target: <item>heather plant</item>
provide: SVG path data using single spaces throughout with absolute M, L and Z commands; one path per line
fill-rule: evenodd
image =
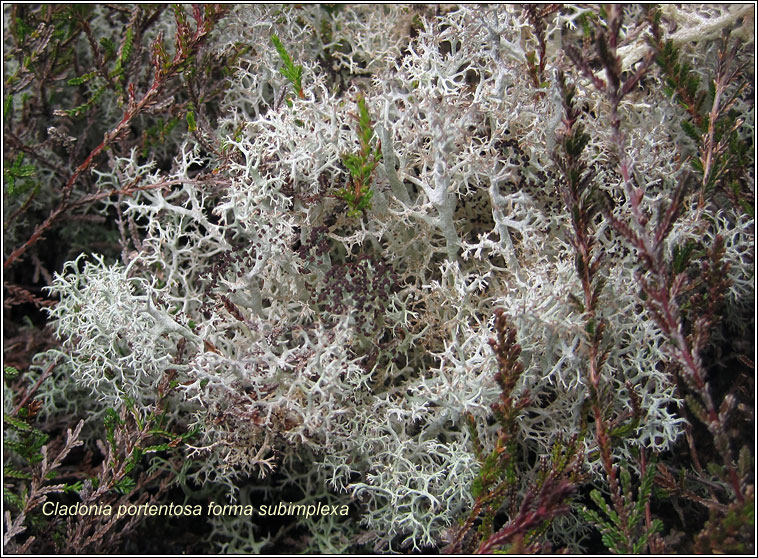
M 543 549 L 536 535 L 540 534 L 555 516 L 569 512 L 567 502 L 575 491 L 581 476 L 579 469 L 582 459 L 577 453 L 577 436 L 564 445 L 557 441 L 549 456 L 540 457 L 540 473 L 535 486 L 529 489 L 518 508 L 515 498 L 518 487 L 515 463 L 517 449 L 516 440 L 517 432 L 516 423 L 520 413 L 532 402 L 529 392 L 516 396 L 513 392 L 524 368 L 519 359 L 521 348 L 516 342 L 516 333 L 508 324 L 508 318 L 499 308 L 495 312 L 495 328 L 498 336 L 489 342 L 497 357 L 498 371 L 494 377 L 501 390 L 500 399 L 491 406 L 499 424 L 497 440 L 491 452 L 486 455 L 480 444 L 475 420 L 470 418 L 470 427 L 475 452 L 481 464 L 481 468 L 472 485 L 472 495 L 476 500 L 468 518 L 453 535 L 454 539 L 445 551 L 458 554 L 473 541 L 464 541 L 481 513 L 482 519 L 478 531 L 479 544 L 470 547 L 478 553 L 491 553 L 499 548 L 522 553 L 535 553 Z M 498 510 L 505 506 L 511 515 L 510 521 L 494 533 L 495 516 Z
M 717 190 L 726 195 L 732 203 L 748 213 L 753 211 L 750 189 L 745 183 L 750 145 L 747 137 L 739 132 L 743 124 L 734 108 L 749 84 L 744 77 L 744 67 L 737 62 L 737 51 L 740 47 L 739 42 L 731 40 L 727 31 L 723 32 L 713 79 L 707 93 L 700 85 L 700 77 L 684 62 L 680 62 L 678 50 L 671 40 L 666 41 L 662 39 L 659 20 L 657 16 L 652 23 L 652 42 L 656 56 L 655 60 L 666 76 L 666 93 L 677 100 L 689 117 L 681 121 L 682 130 L 694 141 L 698 148 L 697 156 L 689 158 L 692 168 L 699 174 L 703 193 L 711 196 Z
M 84 442 L 78 439 L 84 421 L 79 422 L 74 430 L 67 430 L 64 445 L 55 456 L 49 455 L 49 445 L 39 445 L 40 439 L 46 436 L 31 426 L 25 421 L 6 416 L 3 423 L 11 425 L 11 429 L 31 435 L 36 439 L 33 444 L 25 448 L 19 448 L 19 453 L 27 460 L 32 472 L 16 469 L 9 465 L 4 465 L 4 498 L 10 508 L 14 508 L 13 513 L 9 510 L 5 511 L 3 545 L 8 552 L 29 553 L 38 535 L 26 533 L 33 512 L 49 500 L 50 495 L 76 490 L 76 486 L 66 483 L 52 484 L 56 471 L 72 450 Z M 40 531 L 47 536 L 56 536 L 48 525 Z M 26 539 L 20 544 L 13 539 L 25 533 Z M 20 485 L 26 486 L 23 491 L 13 490 Z M 29 441 L 26 435 L 22 440 L 19 445 Z M 39 530 L 34 528 L 33 533 Z
M 557 78 L 563 99 L 565 115 L 563 121 L 565 128 L 558 146 L 557 163 L 563 175 L 559 187 L 564 203 L 571 215 L 571 231 L 567 237 L 575 253 L 576 270 L 582 286 L 582 296 L 573 296 L 577 308 L 583 315 L 587 335 L 580 348 L 587 356 L 586 378 L 589 391 L 589 402 L 594 419 L 597 449 L 611 492 L 612 508 L 597 489 L 591 490 L 592 499 L 604 513 L 604 519 L 594 510 L 583 509 L 583 516 L 600 529 L 605 547 L 616 553 L 640 553 L 646 551 L 648 542 L 662 527 L 660 520 L 650 521 L 643 527 L 644 512 L 653 487 L 654 465 L 645 462 L 645 447 L 638 450 L 643 463 L 639 490 L 636 500 L 631 492 L 631 473 L 627 467 L 614 463 L 613 452 L 613 438 L 633 432 L 639 424 L 641 415 L 640 399 L 630 382 L 625 385 L 630 399 L 631 412 L 609 417 L 606 410 L 611 399 L 605 380 L 605 365 L 612 350 L 604 342 L 604 333 L 607 322 L 600 312 L 599 303 L 605 283 L 601 274 L 604 257 L 599 250 L 593 222 L 601 204 L 603 195 L 593 184 L 594 177 L 582 159 L 582 154 L 590 138 L 584 133 L 574 101 L 577 88 L 567 83 L 564 74 L 558 73 Z M 607 39 L 601 35 L 599 45 Z M 630 79 L 639 79 L 637 74 Z
M 741 504 L 746 499 L 745 490 L 751 491 L 749 477 L 739 477 L 735 458 L 724 426 L 735 404 L 733 395 L 727 393 L 717 411 L 708 383 L 702 357 L 728 285 L 722 237 L 716 234 L 700 265 L 701 280 L 690 280 L 685 271 L 689 248 L 674 250 L 672 263 L 665 258 L 664 245 L 681 211 L 689 177 L 687 173 L 680 174 L 669 203 L 659 209 L 656 220 L 652 220 L 643 203 L 646 188 L 635 179 L 634 163 L 627 154 L 626 135 L 622 132 L 619 108 L 624 98 L 644 75 L 656 55 L 656 49 L 649 52 L 633 74 L 623 76 L 617 51 L 624 12 L 617 7 L 608 7 L 604 26 L 597 33 L 598 56 L 605 70 L 607 82 L 598 78 L 578 50 L 568 50 L 573 62 L 609 100 L 613 145 L 631 216 L 631 223 L 618 217 L 607 202 L 601 205 L 609 223 L 636 251 L 642 267 L 636 274 L 647 310 L 660 330 L 668 339 L 667 350 L 676 363 L 672 371 L 690 410 L 709 430 L 718 453 L 724 461 L 719 477 L 730 485 L 732 498 Z M 700 195 L 711 191 L 716 183 L 732 182 L 729 190 L 736 209 L 744 211 L 744 205 L 737 202 L 740 189 L 738 174 L 726 177 L 718 162 L 734 158 L 738 173 L 742 138 L 737 134 L 740 123 L 733 114 L 726 118 L 727 110 L 746 85 L 737 83 L 740 71 L 733 68 L 736 47 L 728 47 L 727 34 L 722 37 L 709 104 L 711 108 L 705 117 L 700 112 L 705 96 L 697 92 L 698 79 L 684 66 L 678 65 L 670 42 L 663 46 L 659 34 L 660 12 L 651 14 L 653 33 L 657 38 L 658 59 L 668 78 L 668 95 L 675 89 L 703 134 L 697 135 L 690 124 L 682 126 L 688 134 L 701 141 L 699 156 L 692 164 L 702 177 Z M 642 474 L 638 505 L 629 516 L 629 497 L 622 499 L 624 488 L 619 486 L 602 431 L 604 421 L 595 407 L 598 441 L 609 481 L 615 514 L 595 491 L 592 497 L 616 525 L 611 525 L 593 512 L 587 512 L 601 527 L 606 545 L 613 551 L 639 552 L 662 523 L 650 523 L 648 508 L 648 530 L 641 534 L 632 532 L 635 521 L 640 522 L 642 517 L 641 503 L 649 497 L 654 474 L 649 463 L 645 464 L 645 449 L 641 447 Z M 569 157 L 564 164 L 569 185 L 566 202 L 574 207 L 574 245 L 578 255 L 577 271 L 585 273 L 585 304 L 589 311 L 588 321 L 594 319 L 592 276 L 597 269 L 590 260 L 592 241 L 580 232 L 584 212 L 577 194 L 591 179 L 571 157 L 581 153 L 586 136 L 574 128 L 576 115 L 569 104 L 574 92 L 564 86 L 567 102 L 567 125 L 569 129 L 564 145 Z M 595 336 L 590 353 L 590 374 L 593 381 L 593 363 L 598 354 L 598 325 L 587 330 Z M 743 516 L 743 529 L 751 528 L 752 520 Z M 686 326 L 681 311 L 683 306 L 690 317 Z M 622 471 L 621 476 L 629 486 L 629 473 Z M 725 93 L 728 87 L 736 88 L 731 97 Z M 725 139 L 724 123 L 729 131 Z M 597 379 L 592 382 L 596 394 Z
M 14 271 L 25 257 L 35 270 L 32 280 L 38 293 L 42 276 L 49 282 L 51 266 L 58 269 L 61 262 L 48 262 L 35 246 L 72 214 L 85 222 L 103 222 L 102 216 L 90 215 L 92 206 L 102 200 L 133 195 L 136 185 L 123 180 L 109 189 L 95 183 L 90 172 L 115 152 L 127 153 L 136 147 L 151 148 L 151 136 L 169 133 L 170 122 L 187 113 L 189 104 L 203 106 L 218 92 L 197 84 L 208 76 L 198 76 L 191 67 L 221 12 L 212 7 L 193 8 L 191 24 L 183 7 L 174 9 L 172 21 L 163 16 L 165 7 L 101 8 L 90 6 L 47 5 L 35 6 L 7 6 L 10 29 L 5 44 L 4 157 L 8 164 L 4 173 L 5 286 L 13 286 L 15 294 L 6 300 L 14 304 L 35 303 L 35 294 L 14 283 L 26 280 L 24 268 Z M 177 100 L 177 92 L 183 89 L 179 76 L 186 78 L 187 98 Z M 126 239 L 126 219 L 119 219 L 122 245 Z M 163 37 L 168 32 L 174 35 L 173 54 Z M 112 229 L 103 231 L 118 245 Z
M 218 93 L 204 83 L 206 75 L 197 75 L 190 63 L 200 59 L 208 71 L 223 71 L 224 60 L 213 61 L 200 48 L 222 12 L 212 7 L 192 9 L 191 24 L 183 7 L 167 11 L 165 7 L 23 6 L 5 6 L 4 85 L 4 194 L 4 279 L 6 319 L 4 351 L 6 358 L 26 369 L 35 350 L 51 343 L 50 329 L 36 330 L 33 321 L 40 321 L 32 308 L 55 308 L 55 301 L 39 286 L 52 283 L 51 273 L 67 257 L 82 251 L 101 251 L 127 259 L 131 241 L 139 247 L 138 225 L 122 215 L 120 202 L 140 188 L 125 172 L 106 182 L 97 179 L 99 169 L 110 166 L 119 153 L 149 153 L 154 161 L 166 156 L 160 149 L 182 114 L 197 105 L 204 119 L 209 100 Z M 5 548 L 20 551 L 92 551 L 127 537 L 140 521 L 135 518 L 100 525 L 86 517 L 63 525 L 59 518 L 42 517 L 39 507 L 52 495 L 68 493 L 101 505 L 119 491 L 125 500 L 145 499 L 145 488 L 156 480 L 142 475 L 136 483 L 128 474 L 140 468 L 143 437 L 130 430 L 119 439 L 130 449 L 120 458 L 114 446 L 104 458 L 101 474 L 93 471 L 74 448 L 86 441 L 91 452 L 106 420 L 126 410 L 125 403 L 131 400 L 131 412 L 150 417 L 148 407 L 123 395 L 111 409 L 88 394 L 85 368 L 73 374 L 53 357 L 44 366 L 24 371 L 6 391 L 5 417 L 6 451 L 6 487 Z M 116 199 L 117 224 L 103 213 L 108 199 Z M 161 398 L 151 382 L 149 400 L 154 402 Z M 115 348 L 121 356 L 130 351 L 125 344 Z M 94 412 L 87 423 L 77 421 L 89 411 Z M 172 46 L 163 40 L 166 32 L 175 39 Z M 54 473 L 62 474 L 64 481 L 52 482 Z M 70 461 L 78 458 L 78 469 L 72 470 Z M 164 182 L 147 188 L 170 187 Z
M 114 544 L 122 544 L 144 519 L 137 515 L 112 513 L 129 506 L 151 505 L 161 501 L 173 479 L 162 470 L 144 467 L 144 456 L 154 455 L 159 452 L 168 453 L 168 460 L 176 461 L 178 454 L 173 450 L 193 436 L 194 432 L 176 434 L 166 430 L 167 399 L 176 386 L 170 371 L 157 385 L 156 402 L 152 405 L 139 405 L 127 398 L 118 410 L 106 407 L 103 420 L 102 438 L 97 440 L 97 447 L 103 454 L 102 462 L 96 465 L 89 459 L 82 459 L 81 450 L 71 451 L 84 445 L 84 419 L 57 441 L 37 427 L 43 403 L 37 392 L 55 364 L 53 360 L 41 378 L 24 389 L 15 408 L 6 410 L 4 417 L 4 500 L 6 504 L 5 518 L 4 547 L 17 553 L 26 553 L 41 549 L 53 551 L 102 552 Z M 5 367 L 6 391 L 12 404 L 18 381 L 24 376 L 13 367 Z M 72 512 L 68 517 L 50 512 L 58 506 L 80 506 L 86 510 L 108 510 L 108 512 Z
M 295 66 L 290 56 L 276 34 L 272 34 L 271 39 L 282 61 L 283 65 L 279 72 L 290 81 L 297 96 L 302 99 L 304 96 L 302 84 L 302 78 L 303 66 Z M 289 100 L 289 105 L 293 104 Z
M 358 114 L 353 116 L 358 122 L 357 131 L 359 137 L 360 149 L 356 154 L 347 153 L 342 156 L 343 164 L 349 171 L 351 184 L 346 188 L 342 188 L 336 192 L 337 197 L 344 200 L 349 206 L 348 216 L 356 217 L 371 208 L 371 199 L 373 195 L 371 188 L 372 174 L 381 160 L 381 141 L 377 146 L 374 136 L 371 119 L 363 96 L 359 95 L 357 100 Z
M 753 105 L 748 77 L 753 41 L 750 6 L 483 6 L 261 5 L 124 8 L 105 6 L 9 8 L 6 38 L 5 293 L 13 347 L 26 347 L 4 402 L 13 481 L 5 530 L 9 548 L 38 549 L 46 532 L 57 532 L 60 550 L 101 551 L 108 540 L 123 544 L 145 523 L 135 518 L 72 518 L 38 523 L 40 497 L 23 500 L 23 486 L 44 490 L 37 453 L 83 441 L 56 465 L 70 491 L 49 493 L 60 501 L 146 503 L 181 498 L 201 503 L 331 505 L 349 512 L 331 517 L 290 517 L 287 526 L 260 516 L 205 517 L 208 548 L 230 552 L 292 551 L 343 552 L 599 550 L 625 551 L 751 551 L 752 447 L 739 439 L 753 421 L 749 373 L 754 322 Z M 53 132 L 40 123 L 46 113 L 54 115 Z M 683 501 L 682 518 L 667 512 Z M 44 248 L 59 245 L 56 262 Z

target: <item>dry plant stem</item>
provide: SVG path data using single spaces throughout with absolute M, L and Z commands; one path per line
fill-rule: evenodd
M 69 200 L 73 186 L 82 174 L 91 167 L 95 159 L 101 152 L 118 138 L 127 128 L 131 120 L 157 95 L 161 82 L 155 80 L 151 87 L 139 103 L 126 112 L 120 123 L 110 132 L 106 133 L 102 142 L 92 151 L 84 162 L 76 169 L 63 188 L 63 196 L 59 204 L 51 213 L 45 221 L 36 227 L 34 232 L 26 242 L 11 253 L 4 263 L 4 267 L 8 268 L 30 248 L 40 240 L 47 229 L 49 229 L 58 218 L 75 204 L 71 204 Z M 133 87 L 130 92 L 133 96 Z
M 727 147 L 720 142 L 717 144 L 715 138 L 717 121 L 729 110 L 747 85 L 744 81 L 731 96 L 722 103 L 722 98 L 728 85 L 733 82 L 736 77 L 740 72 L 739 68 L 730 68 L 728 61 L 734 57 L 734 53 L 727 51 L 726 36 L 724 42 L 724 47 L 719 53 L 716 79 L 714 81 L 715 94 L 709 118 L 707 135 L 703 142 L 703 152 L 702 158 L 703 168 L 703 179 L 702 183 L 704 187 L 710 182 L 714 159 Z M 743 121 L 737 121 L 734 126 L 739 127 Z
M 514 484 L 509 476 L 514 474 L 512 463 L 516 451 L 514 442 L 517 435 L 517 420 L 521 411 L 531 400 L 527 391 L 518 396 L 513 393 L 524 369 L 520 359 L 521 347 L 516 341 L 516 331 L 501 308 L 494 310 L 496 337 L 488 340 L 497 358 L 498 369 L 495 379 L 501 390 L 499 400 L 491 406 L 500 427 L 494 449 L 485 457 L 476 437 L 476 425 L 473 417 L 469 415 L 469 425 L 475 440 L 475 453 L 482 464 L 477 487 L 473 491 L 476 499 L 470 512 L 455 534 L 451 543 L 444 549 L 445 553 L 459 553 L 467 550 L 463 548 L 464 540 L 471 532 L 477 519 L 484 515 L 482 523 L 478 530 L 481 540 L 476 553 L 490 553 L 511 544 L 510 551 L 520 553 L 538 551 L 541 547 L 539 542 L 524 539 L 558 515 L 568 511 L 568 505 L 563 503 L 575 493 L 577 480 L 576 468 L 575 437 L 566 448 L 571 450 L 570 459 L 559 464 L 555 459 L 550 464 L 548 456 L 542 456 L 541 461 L 545 477 L 526 493 L 519 507 Z M 495 513 L 506 503 L 511 519 L 498 531 L 493 533 Z
M 706 379 L 706 372 L 697 351 L 684 336 L 681 316 L 676 298 L 680 292 L 686 279 L 683 273 L 670 278 L 663 256 L 663 242 L 673 221 L 683 194 L 684 179 L 681 180 L 670 206 L 652 237 L 646 229 L 647 220 L 639 206 L 643 193 L 642 189 L 634 187 L 631 182 L 627 157 L 621 157 L 620 168 L 626 190 L 632 202 L 633 218 L 639 232 L 634 232 L 613 217 L 610 222 L 638 249 L 640 257 L 652 278 L 649 282 L 639 275 L 639 280 L 647 296 L 646 305 L 663 333 L 673 342 L 672 355 L 680 365 L 685 382 L 694 389 L 703 402 L 708 416 L 707 427 L 711 433 L 728 470 L 731 484 L 739 501 L 744 499 L 728 442 L 725 438 L 725 427 L 713 402 Z M 707 334 L 708 323 L 697 322 L 695 326 L 698 331 L 696 338 Z M 616 134 L 617 141 L 621 141 L 621 134 Z M 622 153 L 623 143 L 617 146 Z
M 107 534 L 107 545 L 112 545 L 133 529 L 141 519 L 140 514 L 128 518 L 126 522 L 119 525 L 122 519 L 115 515 L 103 517 L 99 525 L 95 524 L 95 520 L 86 516 L 69 517 L 67 526 L 68 550 L 74 553 L 105 552 L 103 545 Z M 151 494 L 143 489 L 160 477 L 161 472 L 157 471 L 150 475 L 141 475 L 134 489 L 128 494 L 123 496 L 112 504 L 112 508 L 122 505 L 140 505 L 149 501 L 154 502 L 159 501 L 161 495 L 165 493 L 168 487 L 165 481 L 160 484 L 157 493 Z M 98 490 L 84 497 L 82 501 L 90 504 L 99 503 L 107 494 L 108 490 L 102 491 L 98 487 Z M 131 494 L 140 494 L 139 498 L 134 501 L 128 499 Z M 118 526 L 119 530 L 113 530 Z
M 449 554 L 457 554 L 462 552 L 462 547 L 464 539 L 474 526 L 475 521 L 480 517 L 485 507 L 491 507 L 491 503 L 487 503 L 487 499 L 492 500 L 497 500 L 504 495 L 507 489 L 507 485 L 503 484 L 488 494 L 486 499 L 481 497 L 476 500 L 466 520 L 456 532 L 455 537 L 451 543 L 445 548 L 444 553 Z M 488 553 L 488 551 L 483 551 L 477 550 L 477 553 Z M 510 530 L 511 523 L 507 526 Z M 496 544 L 493 548 L 497 548 Z M 483 541 L 482 545 L 486 544 Z
M 4 286 L 11 296 L 4 299 L 3 303 L 4 307 L 9 308 L 17 304 L 31 303 L 32 304 L 39 308 L 55 306 L 55 302 L 51 300 L 46 300 L 31 293 L 28 289 L 14 284 L 6 283 Z
M 20 409 L 24 407 L 29 400 L 36 392 L 40 386 L 50 375 L 57 362 L 56 360 L 53 360 L 46 368 L 43 373 L 33 386 L 28 390 L 23 398 L 16 406 L 12 412 L 12 416 L 17 416 Z
M 690 417 L 688 422 L 685 426 L 684 432 L 686 439 L 689 453 L 694 469 L 699 476 L 694 479 L 708 487 L 711 495 L 712 501 L 717 502 L 715 490 L 720 487 L 703 478 L 703 470 L 695 444 L 692 432 L 692 425 L 691 423 L 692 417 Z M 677 389 L 682 390 L 679 380 L 677 383 Z M 686 473 L 688 477 L 692 478 L 692 474 Z M 686 407 L 682 411 L 687 412 Z
M 129 84 L 128 91 L 127 107 L 121 121 L 111 131 L 106 133 L 102 141 L 75 170 L 62 189 L 62 198 L 58 205 L 42 223 L 38 225 L 27 241 L 12 252 L 4 262 L 4 268 L 8 268 L 30 248 L 43 238 L 44 233 L 57 221 L 60 216 L 78 203 L 70 203 L 70 198 L 74 185 L 84 172 L 90 169 L 98 156 L 108 147 L 118 141 L 124 134 L 129 132 L 129 126 L 132 120 L 147 107 L 154 103 L 168 80 L 175 76 L 180 68 L 203 43 L 212 24 L 212 20 L 207 19 L 199 12 L 199 7 L 193 6 L 197 29 L 187 41 L 186 50 L 178 48 L 174 57 L 168 65 L 164 66 L 160 60 L 154 59 L 155 71 L 151 86 L 141 99 L 137 102 L 134 84 Z
M 491 536 L 478 547 L 476 554 L 490 554 L 515 539 L 516 551 L 523 550 L 523 538 L 526 533 L 559 514 L 565 513 L 568 509 L 568 505 L 564 504 L 565 500 L 571 497 L 575 489 L 571 482 L 548 477 L 541 488 L 536 503 L 534 491 L 530 490 L 524 497 L 517 516 L 499 531 Z
M 657 466 L 658 474 L 656 477 L 656 483 L 672 494 L 676 494 L 694 502 L 700 503 L 703 507 L 723 513 L 727 512 L 728 506 L 720 503 L 715 496 L 713 491 L 717 489 L 724 490 L 724 486 L 715 483 L 700 476 L 693 475 L 686 471 L 682 471 L 658 462 Z M 705 498 L 689 489 L 682 487 L 679 480 L 682 475 L 688 479 L 695 482 L 709 487 L 712 491 L 712 496 L 709 498 Z

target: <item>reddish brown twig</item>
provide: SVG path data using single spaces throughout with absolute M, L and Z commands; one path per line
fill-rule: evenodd
M 145 109 L 156 103 L 158 97 L 168 80 L 177 75 L 204 42 L 213 25 L 225 12 L 221 8 L 210 7 L 203 14 L 198 6 L 193 6 L 193 16 L 197 25 L 193 32 L 186 23 L 178 27 L 176 40 L 177 48 L 172 60 L 165 59 L 165 52 L 160 38 L 153 44 L 153 62 L 155 69 L 152 84 L 140 100 L 136 100 L 135 86 L 132 82 L 127 89 L 127 106 L 121 121 L 110 131 L 105 134 L 101 143 L 91 151 L 84 161 L 76 168 L 63 187 L 61 199 L 57 206 L 41 224 L 37 225 L 30 237 L 7 257 L 3 267 L 7 269 L 23 256 L 30 248 L 36 244 L 62 215 L 73 207 L 70 198 L 75 184 L 83 174 L 92 167 L 97 157 L 108 147 L 117 142 L 126 134 L 133 119 Z
M 15 417 L 21 408 L 23 408 L 32 396 L 34 395 L 41 385 L 50 375 L 57 362 L 55 359 L 45 369 L 40 377 L 31 388 L 27 390 L 23 398 L 16 406 L 11 414 Z

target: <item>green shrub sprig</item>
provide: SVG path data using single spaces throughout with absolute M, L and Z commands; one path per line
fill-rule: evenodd
M 358 217 L 371 208 L 371 200 L 373 196 L 371 185 L 374 172 L 382 158 L 381 149 L 381 142 L 376 140 L 373 128 L 373 124 L 363 95 L 359 95 L 357 101 L 358 115 L 353 115 L 357 122 L 357 131 L 360 147 L 359 152 L 343 154 L 342 161 L 350 174 L 350 187 L 339 189 L 335 195 L 346 202 L 349 208 L 348 217 Z

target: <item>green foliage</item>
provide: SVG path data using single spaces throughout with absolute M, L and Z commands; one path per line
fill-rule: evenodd
M 5 413 L 3 417 L 4 429 L 3 435 L 4 455 L 3 473 L 4 483 L 3 495 L 4 501 L 17 511 L 24 510 L 28 494 L 27 484 L 33 477 L 31 470 L 43 460 L 42 448 L 49 441 L 49 436 L 34 426 L 31 421 L 33 417 L 29 416 L 28 408 L 21 408 L 17 414 Z M 20 379 L 21 375 L 17 369 L 7 365 L 4 369 L 4 389 L 13 391 L 13 386 L 9 385 L 8 381 Z
M 339 189 L 335 195 L 346 202 L 349 208 L 348 217 L 359 217 L 364 212 L 371 208 L 371 200 L 373 196 L 371 185 L 373 174 L 382 157 L 380 142 L 375 139 L 372 121 L 363 95 L 359 95 L 357 100 L 358 115 L 352 115 L 357 121 L 357 131 L 360 147 L 359 152 L 352 154 L 342 154 L 343 163 L 349 172 L 351 183 L 350 187 Z
M 121 78 L 123 83 L 124 79 L 123 79 L 125 68 L 132 51 L 134 38 L 134 31 L 132 27 L 127 27 L 125 34 L 118 58 L 117 58 L 112 71 L 110 72 L 109 77 L 114 78 Z M 119 84 L 117 81 L 117 89 L 120 90 Z
M 106 90 L 106 85 L 101 85 L 94 91 L 89 99 L 84 103 L 73 108 L 64 111 L 67 116 L 76 117 L 81 116 L 88 112 L 95 107 Z
M 666 95 L 672 98 L 677 97 L 677 101 L 684 108 L 691 112 L 693 116 L 701 114 L 705 96 L 705 91 L 699 91 L 700 79 L 697 73 L 685 62 L 679 62 L 680 55 L 679 49 L 675 47 L 673 41 L 669 40 L 664 43 L 662 48 L 658 50 L 655 61 L 667 74 L 664 91 Z
M 695 543 L 695 552 L 705 554 L 750 555 L 754 550 L 754 527 L 755 523 L 754 516 L 755 512 L 754 497 L 752 493 L 742 502 L 738 501 L 731 503 L 725 511 L 720 511 L 716 508 L 710 508 L 709 518 L 703 531 L 698 534 Z
M 702 85 L 699 73 L 687 63 L 681 60 L 681 53 L 671 40 L 663 40 L 658 24 L 659 15 L 653 19 L 653 36 L 651 42 L 656 54 L 655 61 L 664 73 L 665 82 L 664 93 L 685 110 L 688 116 L 679 123 L 682 129 L 698 148 L 698 156 L 690 158 L 690 166 L 700 176 L 703 192 L 711 196 L 716 188 L 726 193 L 733 205 L 749 215 L 753 214 L 754 195 L 746 180 L 747 169 L 752 165 L 752 138 L 740 130 L 745 119 L 734 107 L 749 85 L 744 75 L 744 67 L 736 62 L 740 43 L 729 39 L 728 33 L 723 33 L 722 44 L 713 78 L 707 81 L 707 86 Z
M 32 431 L 32 427 L 25 422 L 14 417 L 8 414 L 4 414 L 4 422 L 8 424 L 13 428 L 19 431 L 26 432 Z
M 123 94 L 127 79 L 126 66 L 134 47 L 134 30 L 130 25 L 126 30 L 120 47 L 116 54 L 114 42 L 104 36 L 100 42 L 104 49 L 104 54 L 100 64 L 104 64 L 114 58 L 114 62 L 110 70 L 105 73 L 104 68 L 100 71 L 95 70 L 67 80 L 68 86 L 79 86 L 92 81 L 91 93 L 85 102 L 73 108 L 65 110 L 66 115 L 73 117 L 81 116 L 96 108 L 103 94 L 110 88 L 119 96 Z M 108 81 L 104 80 L 102 76 L 107 73 Z
M 26 465 L 32 465 L 40 462 L 43 458 L 40 450 L 47 443 L 49 436 L 40 430 L 31 425 L 28 420 L 23 419 L 4 413 L 3 421 L 7 428 L 5 431 L 4 442 L 4 447 L 19 456 Z M 8 433 L 13 433 L 13 436 L 9 436 Z
M 372 207 L 371 202 L 373 194 L 369 186 L 363 186 L 352 189 L 341 189 L 336 192 L 336 196 L 346 202 L 350 208 L 347 214 L 350 217 L 360 217 L 363 213 Z
M 169 136 L 181 119 L 173 116 L 165 119 L 161 117 L 154 125 L 147 128 L 143 135 L 142 146 L 142 156 L 147 157 L 153 147 L 163 144 L 167 141 Z M 193 113 L 193 122 L 196 124 Z M 189 115 L 187 118 L 189 127 Z
M 284 65 L 279 69 L 282 76 L 289 80 L 292 85 L 295 92 L 300 99 L 304 98 L 304 94 L 302 84 L 302 77 L 303 67 L 299 65 L 295 66 L 290 56 L 279 38 L 276 34 L 271 34 L 271 41 L 274 45 Z
M 68 85 L 73 86 L 81 85 L 88 82 L 92 79 L 97 76 L 97 71 L 93 71 L 78 77 L 71 78 L 67 81 Z
M 18 470 L 8 466 L 4 466 L 3 476 L 6 478 L 23 479 L 28 480 L 32 478 L 32 474 Z
M 655 475 L 655 462 L 649 463 L 638 488 L 636 499 L 632 494 L 632 482 L 631 475 L 627 466 L 623 465 L 618 468 L 622 491 L 626 498 L 624 505 L 624 514 L 626 521 L 622 519 L 612 505 L 608 503 L 599 490 L 592 490 L 590 497 L 601 512 L 585 507 L 581 512 L 585 520 L 596 527 L 600 531 L 603 543 L 611 552 L 621 554 L 633 554 L 648 553 L 647 546 L 651 536 L 663 530 L 663 522 L 658 519 L 651 521 L 649 525 L 645 525 L 645 507 L 652 495 Z
M 697 246 L 695 242 L 690 240 L 682 246 L 678 245 L 674 246 L 673 252 L 672 267 L 673 272 L 676 274 L 682 273 L 686 271 L 693 255 L 693 251 Z
M 114 453 L 115 460 L 111 465 L 116 470 L 119 463 L 123 464 L 120 477 L 114 480 L 113 489 L 120 494 L 129 494 L 137 485 L 133 474 L 145 455 L 173 450 L 197 434 L 198 426 L 181 434 L 176 434 L 162 428 L 166 413 L 154 411 L 146 413 L 141 412 L 134 401 L 126 397 L 122 416 L 111 408 L 106 409 L 104 420 L 106 438 Z M 162 398 L 166 397 L 178 384 L 174 383 L 161 393 Z M 166 443 L 146 443 L 156 437 L 166 439 Z M 130 445 L 136 439 L 138 443 Z
M 161 451 L 165 451 L 170 448 L 174 448 L 195 436 L 199 431 L 199 427 L 196 427 L 182 434 L 176 434 L 157 428 L 149 429 L 149 434 L 156 436 L 162 437 L 169 440 L 169 442 L 148 446 L 141 450 L 145 453 L 153 453 Z
M 115 441 L 114 434 L 117 426 L 123 424 L 123 422 L 120 418 L 115 410 L 109 407 L 105 412 L 105 416 L 103 421 L 106 432 L 106 438 L 113 449 L 115 447 Z
M 13 105 L 13 95 L 9 93 L 6 96 L 3 106 L 3 119 L 8 118 Z
M 189 110 L 187 113 L 186 117 L 188 126 L 188 131 L 193 132 L 197 130 L 197 124 L 195 118 L 195 114 L 193 110 Z
M 25 495 L 20 496 L 16 494 L 10 490 L 7 483 L 4 483 L 3 490 L 3 498 L 9 505 L 17 510 L 20 510 L 24 508 Z M 12 479 L 19 477 L 15 477 L 8 475 L 4 474 L 4 478 Z
M 110 38 L 106 37 L 102 37 L 99 42 L 104 51 L 104 56 L 106 61 L 110 59 L 115 58 L 117 48 L 114 42 Z
M 134 490 L 136 486 L 136 482 L 132 477 L 126 476 L 117 481 L 114 485 L 114 490 L 120 494 L 124 495 L 128 494 Z
M 37 171 L 35 166 L 30 164 L 24 164 L 24 153 L 19 153 L 17 157 L 10 164 L 6 163 L 3 170 L 5 185 L 7 194 L 12 196 L 24 193 L 34 187 L 35 182 L 26 179 L 22 184 L 18 184 L 19 179 L 28 178 L 34 176 Z

